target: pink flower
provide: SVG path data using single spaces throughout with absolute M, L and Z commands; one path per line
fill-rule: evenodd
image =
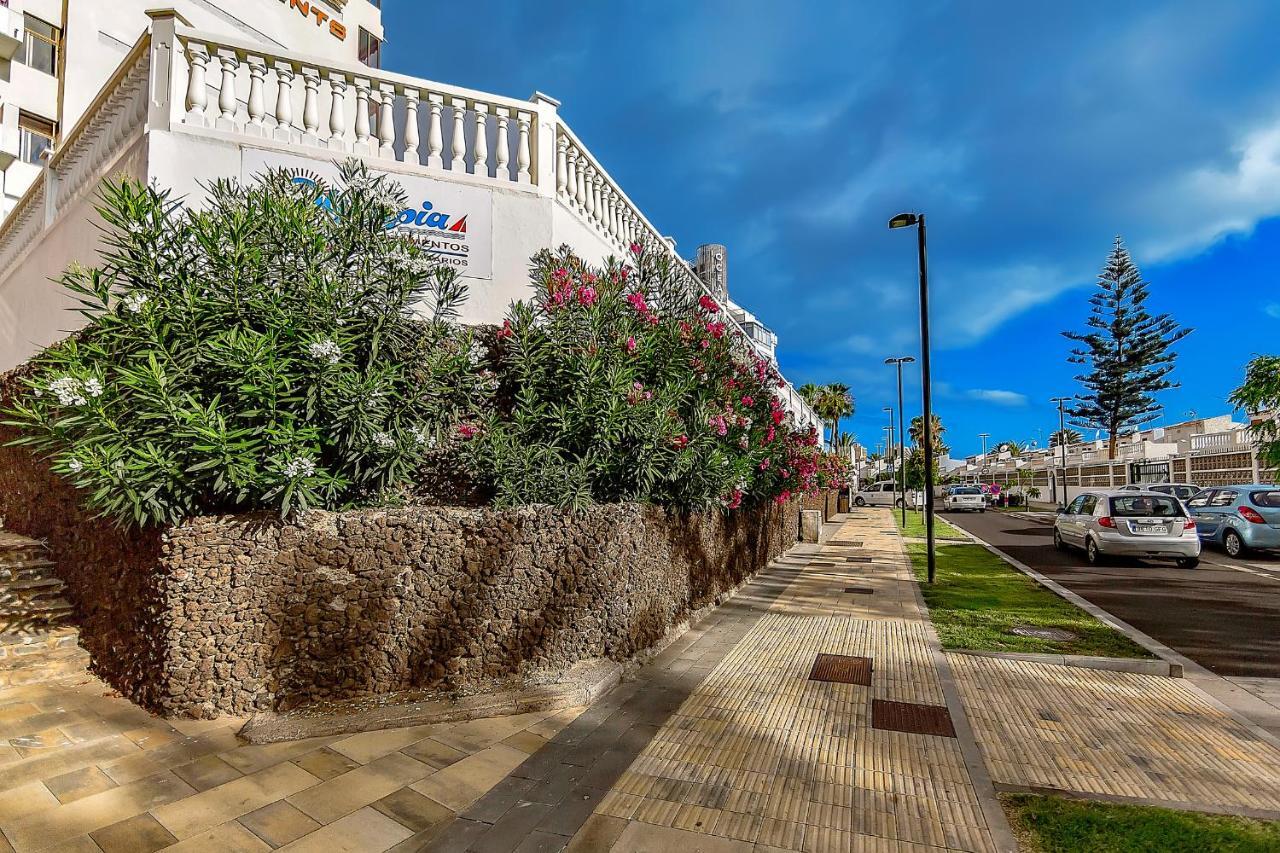
M 682 434 L 672 438 L 672 445 L 678 449 L 684 449 L 690 443 L 687 435 Z
M 497 339 L 505 339 L 513 337 L 514 331 L 509 319 L 505 320 L 501 329 L 496 334 Z
M 477 426 L 467 423 L 460 423 L 457 428 L 459 436 L 464 439 L 469 439 L 475 436 L 479 431 Z
M 758 467 L 760 471 L 768 470 L 771 464 L 771 460 L 767 457 L 762 460 Z
M 632 242 L 629 247 L 632 254 L 639 256 L 643 250 L 643 248 L 640 243 L 636 242 Z
M 712 322 L 710 321 L 706 323 L 706 328 L 709 334 L 714 338 L 718 339 L 722 337 L 727 326 L 721 322 Z
M 754 399 L 751 395 L 747 395 L 741 398 L 742 405 L 749 408 L 754 405 Z
M 699 300 L 700 307 L 706 311 L 714 313 L 719 311 L 719 305 L 710 295 L 703 295 Z
M 578 293 L 578 301 L 582 306 L 589 307 L 595 303 L 598 298 L 597 291 L 592 287 L 587 286 L 579 288 Z
M 634 353 L 638 346 L 634 336 L 628 336 L 625 346 L 629 353 Z
M 791 499 L 791 492 L 788 490 L 783 490 L 775 499 L 776 502 L 780 504 L 785 503 Z
M 649 311 L 645 297 L 642 293 L 636 292 L 629 295 L 625 300 L 632 305 L 635 310 L 642 315 L 648 315 Z

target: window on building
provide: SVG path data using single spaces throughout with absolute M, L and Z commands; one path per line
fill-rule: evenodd
M 381 68 L 380 57 L 381 41 L 362 27 L 359 30 L 358 57 L 360 62 L 371 68 Z
M 57 27 L 31 15 L 24 15 L 24 28 L 23 63 L 30 67 L 48 74 L 57 74 L 58 48 L 61 33 Z
M 18 122 L 19 128 L 19 158 L 24 162 L 35 165 L 41 165 L 41 154 L 52 148 L 56 127 L 54 122 L 26 113 L 20 113 Z

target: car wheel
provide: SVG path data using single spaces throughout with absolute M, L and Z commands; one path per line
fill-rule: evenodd
M 854 502 L 855 506 L 860 507 L 865 507 L 866 503 L 865 499 L 860 496 L 856 496 Z
M 1053 532 L 1053 543 L 1056 550 L 1063 551 L 1067 550 L 1066 544 L 1061 537 L 1059 530 L 1055 528 Z
M 904 499 L 900 498 L 895 501 L 895 507 L 902 508 L 906 505 Z
M 1188 558 L 1180 558 L 1175 561 L 1176 565 L 1180 568 L 1192 569 L 1197 567 L 1200 561 L 1198 557 L 1190 557 Z
M 986 508 L 982 508 L 978 510 L 980 513 L 984 513 L 986 512 Z
M 1105 561 L 1105 557 L 1099 549 L 1094 539 L 1088 538 L 1086 541 L 1086 558 L 1088 563 L 1092 566 L 1101 566 Z
M 1229 529 L 1224 533 L 1223 540 L 1223 546 L 1228 555 L 1235 557 L 1239 557 L 1247 550 L 1240 536 L 1233 530 Z

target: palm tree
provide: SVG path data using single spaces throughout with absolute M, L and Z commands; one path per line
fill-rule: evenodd
M 937 415 L 933 413 L 931 417 L 932 421 L 931 440 L 936 452 L 943 454 L 949 451 L 949 446 L 942 441 L 942 436 L 946 431 Z M 923 429 L 923 416 L 917 416 L 912 419 L 908 432 L 913 444 L 922 445 L 924 436 Z
M 1009 440 L 996 445 L 997 450 L 1003 450 L 1009 452 L 1011 457 L 1018 457 L 1030 447 L 1029 443 L 1016 440 Z
M 1069 428 L 1052 433 L 1050 439 L 1050 447 L 1057 447 L 1060 441 L 1068 445 L 1081 442 L 1083 437 L 1081 433 L 1074 429 Z
M 838 445 L 840 436 L 839 424 L 840 418 L 852 416 L 855 411 L 855 401 L 848 386 L 841 383 L 833 383 L 825 385 L 816 385 L 812 383 L 806 383 L 798 388 L 798 392 L 822 419 L 830 423 L 832 427 L 831 443 L 833 447 Z

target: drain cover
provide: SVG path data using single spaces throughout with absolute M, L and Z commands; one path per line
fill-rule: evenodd
M 877 729 L 947 737 L 955 737 L 955 731 L 947 707 L 912 703 L 895 702 L 883 700 L 872 700 L 872 726 Z
M 816 681 L 842 683 L 871 686 L 872 658 L 825 654 L 818 654 L 808 679 Z
M 872 594 L 874 590 L 870 587 L 862 586 L 852 586 L 844 588 L 844 593 L 861 594 Z
M 835 563 L 831 562 L 821 561 L 811 561 L 808 565 L 812 567 L 828 567 L 835 568 Z
M 1069 631 L 1057 628 L 1042 628 L 1027 626 L 1016 626 L 1011 629 L 1010 633 L 1020 636 L 1064 642 L 1077 639 L 1077 635 Z
M 857 562 L 866 563 L 871 562 L 872 558 L 869 556 L 846 556 L 845 558 L 846 562 Z

